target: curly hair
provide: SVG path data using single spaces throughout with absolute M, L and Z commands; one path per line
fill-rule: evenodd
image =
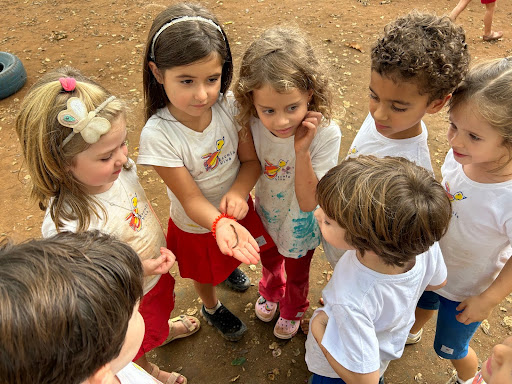
M 464 77 L 467 72 L 470 58 L 463 28 L 454 24 L 447 16 L 441 17 L 431 14 L 425 14 L 413 11 L 389 23 L 384 29 L 384 34 L 371 49 L 371 69 L 381 75 L 389 78 L 396 82 L 404 81 L 417 83 L 419 93 L 429 95 L 429 103 L 434 100 L 443 98 L 452 92 Z
M 316 193 L 318 203 L 328 217 L 337 222 L 339 226 L 345 230 L 345 241 L 356 249 L 364 257 L 365 251 L 371 251 L 378 255 L 385 264 L 402 267 L 416 256 L 428 250 L 431 245 L 446 233 L 451 216 L 451 204 L 444 189 L 427 170 L 414 164 L 405 158 L 393 157 L 378 158 L 373 156 L 360 156 L 356 158 L 349 158 L 330 170 L 318 183 Z
M 32 240 L 15 245 L 4 241 L 0 246 L 0 312 L 2 316 L 0 323 L 0 383 L 78 384 L 83 382 L 101 367 L 118 357 L 126 337 L 129 321 L 136 305 L 143 295 L 142 283 L 143 273 L 141 262 L 136 252 L 128 245 L 98 231 L 76 233 L 65 232 L 44 240 Z
M 259 89 L 265 85 L 269 85 L 278 92 L 285 92 L 295 89 L 303 91 L 313 90 L 312 98 L 309 103 L 309 109 L 323 114 L 327 124 L 332 117 L 332 92 L 329 85 L 329 80 L 326 68 L 318 59 L 311 45 L 302 32 L 295 28 L 278 26 L 266 30 L 259 38 L 252 42 L 244 54 L 242 60 L 237 83 L 234 92 L 239 109 L 237 120 L 244 130 L 248 128 L 251 117 L 258 117 L 254 106 L 253 91 Z
M 506 163 L 493 170 L 498 171 L 508 165 L 512 160 L 512 56 L 504 58 L 488 60 L 480 63 L 471 68 L 462 82 L 455 90 L 448 104 L 450 113 L 462 104 L 471 103 L 472 107 L 476 110 L 489 125 L 498 131 L 503 138 L 503 145 L 509 150 L 509 158 Z

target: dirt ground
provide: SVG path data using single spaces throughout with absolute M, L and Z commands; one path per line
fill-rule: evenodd
M 10 237 L 17 241 L 39 236 L 43 213 L 29 199 L 29 178 L 24 168 L 13 122 L 20 103 L 30 86 L 44 73 L 62 65 L 75 66 L 130 103 L 132 108 L 129 118 L 130 155 L 136 159 L 139 133 L 143 125 L 142 111 L 141 64 L 146 35 L 155 15 L 174 1 L 108 0 L 71 0 L 64 2 L 53 0 L 0 0 L 2 19 L 0 30 L 0 50 L 16 54 L 22 61 L 28 73 L 28 81 L 24 88 L 15 95 L 0 101 L 0 239 Z M 216 14 L 222 23 L 230 40 L 236 67 L 250 40 L 268 26 L 283 23 L 298 26 L 306 31 L 332 67 L 337 109 L 337 119 L 343 131 L 341 154 L 345 154 L 368 110 L 367 89 L 369 78 L 369 48 L 387 22 L 413 8 L 410 0 L 343 0 L 339 1 L 273 0 L 214 0 L 201 2 Z M 289 342 L 280 341 L 272 335 L 273 324 L 265 324 L 254 318 L 253 304 L 256 300 L 260 265 L 254 270 L 244 267 L 254 284 L 247 292 L 238 295 L 220 286 L 219 297 L 248 324 L 249 330 L 241 342 L 235 343 L 224 341 L 206 322 L 198 334 L 153 351 L 152 359 L 168 370 L 179 370 L 193 383 L 305 383 L 309 375 L 304 359 L 305 336 L 301 333 Z M 433 322 L 419 345 L 407 347 L 402 358 L 392 363 L 385 375 L 387 384 L 412 383 L 443 383 L 449 378 L 450 364 L 438 358 L 432 348 Z M 471 54 L 474 60 L 511 55 L 512 21 L 512 2 L 499 0 L 494 22 L 495 29 L 504 31 L 505 39 L 491 44 L 481 41 L 483 6 L 476 0 L 471 3 L 458 20 L 466 29 Z M 485 360 L 492 346 L 511 332 L 504 324 L 508 311 L 512 311 L 512 299 L 508 298 L 491 314 L 489 335 L 478 329 L 472 344 L 481 359 Z M 429 143 L 437 176 L 448 147 L 444 136 L 447 126 L 446 111 L 425 118 L 429 131 Z M 141 181 L 162 222 L 167 223 L 169 203 L 162 182 L 150 168 L 139 167 Z M 319 248 L 314 259 L 310 283 L 310 313 L 316 308 L 330 268 Z M 190 281 L 180 279 L 176 269 L 177 282 L 175 315 L 185 313 L 198 315 L 200 304 Z M 456 5 L 456 0 L 423 0 L 418 10 L 447 14 Z

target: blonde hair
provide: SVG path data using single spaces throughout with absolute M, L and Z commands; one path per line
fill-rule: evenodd
M 327 216 L 338 223 L 345 231 L 345 240 L 364 256 L 365 251 L 371 251 L 377 254 L 384 263 L 401 267 L 418 255 L 428 250 L 431 245 L 446 233 L 451 216 L 451 203 L 444 189 L 432 176 L 428 171 L 404 158 L 394 157 L 377 158 L 373 156 L 360 156 L 356 158 L 349 158 L 327 172 L 317 185 L 317 201 Z
M 490 126 L 497 130 L 499 134 L 503 137 L 503 145 L 509 150 L 509 160 L 505 163 L 492 171 L 498 171 L 503 168 L 512 161 L 512 56 L 504 58 L 488 60 L 480 63 L 471 68 L 467 75 L 459 86 L 453 93 L 452 97 L 449 102 L 449 111 L 451 112 L 459 106 L 471 102 L 473 107 Z
M 16 129 L 32 184 L 31 197 L 39 203 L 39 207 L 44 210 L 49 206 L 51 217 L 58 231 L 63 221 L 78 221 L 77 231 L 83 231 L 88 228 L 92 214 L 99 216 L 98 207 L 105 213 L 104 208 L 91 196 L 86 193 L 82 185 L 72 174 L 68 168 L 73 165 L 75 156 L 90 147 L 78 133 L 63 147 L 62 143 L 73 130 L 60 124 L 57 119 L 57 114 L 67 108 L 67 100 L 71 97 L 79 97 L 90 112 L 112 95 L 107 90 L 84 76 L 76 69 L 69 67 L 63 67 L 45 75 L 32 86 L 22 103 L 16 121 Z M 98 116 L 105 118 L 111 122 L 125 113 L 125 107 L 122 101 L 115 99 L 99 112 Z M 65 91 L 59 81 L 64 76 L 76 79 L 76 88 L 69 92 Z
M 250 44 L 243 56 L 237 84 L 234 93 L 239 109 L 237 119 L 243 130 L 248 128 L 251 117 L 258 117 L 254 106 L 253 91 L 259 89 L 268 84 L 278 92 L 287 92 L 294 89 L 305 91 L 313 91 L 312 97 L 309 103 L 309 109 L 314 111 L 321 112 L 328 124 L 332 116 L 332 94 L 326 69 L 318 59 L 311 45 L 303 33 L 295 28 L 278 26 L 266 30 L 260 37 Z

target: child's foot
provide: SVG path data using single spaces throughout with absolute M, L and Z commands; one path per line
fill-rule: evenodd
M 193 316 L 180 315 L 180 316 L 169 319 L 168 323 L 169 325 L 169 334 L 167 338 L 162 345 L 166 345 L 174 340 L 186 337 L 191 335 L 198 331 L 200 327 L 200 320 Z
M 422 328 L 415 334 L 413 334 L 409 333 L 409 334 L 406 341 L 406 345 L 418 344 L 417 343 L 421 341 L 423 330 L 423 328 Z
M 300 326 L 303 333 L 307 335 L 309 331 L 309 326 L 310 320 L 309 318 L 307 319 L 301 319 L 300 322 Z
M 150 362 L 152 368 L 149 374 L 164 384 L 187 384 L 187 378 L 177 372 L 173 372 L 169 373 L 165 371 L 160 370 L 158 366 Z
M 483 35 L 483 40 L 486 41 L 492 41 L 497 40 L 503 37 L 503 32 L 501 31 L 492 31 L 491 34 L 487 35 Z
M 202 316 L 206 319 L 208 323 L 216 328 L 222 335 L 226 340 L 233 341 L 237 341 L 241 339 L 243 335 L 247 330 L 246 325 L 237 317 L 228 310 L 225 306 L 221 304 L 219 308 L 211 315 L 207 310 L 203 304 L 201 311 Z
M 291 339 L 297 332 L 300 325 L 300 320 L 287 320 L 281 317 L 280 316 L 274 328 L 274 335 L 281 339 Z
M 263 296 L 260 296 L 255 305 L 255 313 L 258 318 L 264 322 L 268 322 L 272 321 L 276 313 L 278 304 L 274 302 L 267 301 Z
M 238 268 L 236 268 L 224 282 L 227 286 L 235 291 L 242 292 L 246 291 L 250 286 L 250 279 L 243 271 Z

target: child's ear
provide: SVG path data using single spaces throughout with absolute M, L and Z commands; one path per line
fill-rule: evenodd
M 436 113 L 444 107 L 444 106 L 447 102 L 452 96 L 451 92 L 443 98 L 432 101 L 427 107 L 426 113 L 432 114 Z
M 164 79 L 163 75 L 154 62 L 150 61 L 149 61 L 148 65 L 153 75 L 157 81 L 158 83 L 163 84 L 164 80 Z
M 82 384 L 112 384 L 116 383 L 115 376 L 112 371 L 109 363 L 108 363 L 101 367 Z
M 310 89 L 308 91 L 308 103 L 312 101 L 311 100 L 313 95 L 313 91 L 314 90 Z

